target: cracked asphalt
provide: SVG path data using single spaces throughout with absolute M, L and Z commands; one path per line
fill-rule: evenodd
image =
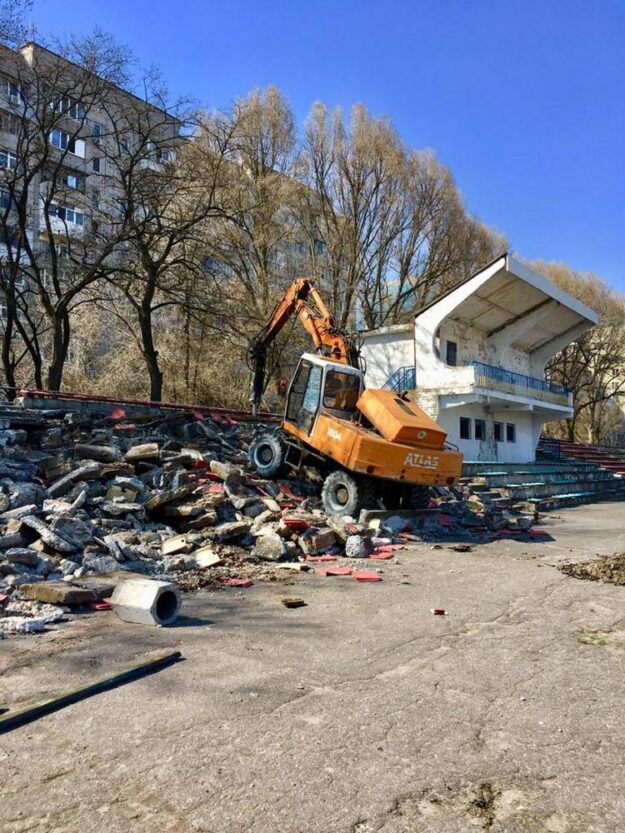
M 463 553 L 422 544 L 398 553 L 395 563 L 382 561 L 383 583 L 359 584 L 349 578 L 296 577 L 290 582 L 185 596 L 183 620 L 173 629 L 154 629 L 122 623 L 111 612 L 85 615 L 43 636 L 8 639 L 0 643 L 0 704 L 9 706 L 40 699 L 116 669 L 158 648 L 180 649 L 185 661 L 151 676 L 81 702 L 0 737 L 0 832 L 7 833 L 139 832 L 161 830 L 171 833 L 471 833 L 611 833 L 625 829 L 625 740 L 622 715 L 625 684 L 625 588 L 573 579 L 555 569 L 558 561 L 625 551 L 625 504 L 604 504 L 565 511 L 549 520 L 550 540 L 531 543 L 497 542 Z M 308 606 L 289 611 L 279 601 L 284 595 L 303 597 Z M 434 607 L 446 608 L 448 616 L 432 616 Z

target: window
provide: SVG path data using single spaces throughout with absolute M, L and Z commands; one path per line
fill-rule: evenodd
M 69 188 L 80 190 L 84 190 L 85 186 L 85 178 L 82 174 L 69 173 L 63 177 L 63 183 Z
M 55 246 L 56 255 L 60 259 L 65 259 L 69 257 L 69 250 L 67 246 L 60 244 Z
M 174 151 L 170 150 L 165 150 L 160 152 L 160 162 L 167 163 L 175 161 L 176 156 Z
M 71 206 L 57 206 L 51 203 L 49 213 L 52 216 L 56 216 L 68 224 L 84 227 L 84 213 Z
M 330 370 L 327 374 L 325 383 L 323 401 L 324 407 L 343 411 L 353 411 L 360 394 L 360 377 L 356 375 L 334 370 Z
M 100 158 L 93 158 L 91 163 L 92 171 L 96 173 L 100 173 L 101 167 L 101 162 Z
M 67 149 L 70 139 L 69 134 L 55 127 L 50 134 L 50 143 L 55 147 L 62 149 Z
M 120 149 L 122 153 L 128 154 L 130 153 L 128 139 L 126 138 L 122 138 L 119 142 Z
M 446 347 L 446 362 L 448 365 L 455 366 L 457 365 L 457 345 L 454 341 L 447 340 Z
M 302 409 L 312 414 L 316 413 L 318 407 L 321 387 L 322 368 L 315 364 L 311 369 L 305 394 L 303 400 Z
M 11 170 L 15 169 L 17 164 L 17 159 L 16 154 L 8 150 L 4 149 L 0 149 L 0 168 Z
M 480 419 L 475 419 L 475 440 L 485 440 L 486 436 L 486 424 L 484 420 Z
M 288 420 L 294 423 L 308 434 L 312 428 L 316 413 L 308 409 L 314 404 L 312 399 L 316 396 L 314 407 L 315 411 L 318 403 L 320 381 L 321 377 L 321 367 L 304 360 L 300 363 L 292 382 L 288 399 L 286 415 Z
M 506 441 L 512 443 L 516 442 L 516 428 L 515 424 L 507 423 L 506 426 Z
M 0 225 L 0 245 L 11 246 L 9 247 L 18 248 L 20 241 L 20 233 L 18 229 L 14 227 L 9 227 L 4 225 Z
M 95 139 L 99 139 L 102 135 L 102 125 L 97 122 L 92 122 L 92 137 Z
M 0 112 L 0 130 L 11 134 L 17 136 L 20 128 L 20 121 L 14 114 L 6 112 Z
M 126 216 L 127 212 L 127 203 L 121 200 L 117 202 L 117 209 L 118 216 L 121 220 Z
M 496 442 L 503 442 L 503 423 L 499 422 L 494 422 L 494 438 Z
M 65 131 L 55 128 L 50 133 L 50 144 L 53 146 L 62 150 L 66 150 L 70 153 L 80 157 L 84 159 L 85 153 L 85 144 L 84 140 L 75 138 Z
M 7 209 L 16 207 L 16 201 L 19 197 L 19 195 L 13 197 L 9 190 L 5 189 L 0 189 L 0 208 L 4 210 Z
M 62 96 L 55 99 L 51 102 L 51 109 L 58 113 L 63 113 L 76 120 L 83 120 L 86 114 L 86 111 L 84 106 L 69 96 Z
M 471 439 L 471 419 L 466 417 L 460 417 L 460 438 L 466 440 Z
M 0 79 L 0 90 L 3 96 L 7 98 L 11 103 L 16 104 L 22 103 L 24 100 L 24 96 L 18 84 L 8 79 Z

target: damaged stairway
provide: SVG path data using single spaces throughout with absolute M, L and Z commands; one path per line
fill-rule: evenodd
M 561 508 L 602 501 L 625 500 L 625 478 L 621 478 L 595 463 L 567 459 L 553 460 L 542 459 L 532 463 L 464 462 L 462 483 L 473 493 L 485 501 L 504 505 L 512 501 L 518 506 L 527 510 L 549 511 Z

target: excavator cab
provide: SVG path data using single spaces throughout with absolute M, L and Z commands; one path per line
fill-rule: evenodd
M 350 419 L 357 413 L 356 404 L 364 387 L 361 370 L 312 354 L 304 354 L 299 363 L 288 392 L 285 416 L 285 421 L 294 425 L 307 435 L 311 435 L 318 413 L 325 413 L 340 419 Z

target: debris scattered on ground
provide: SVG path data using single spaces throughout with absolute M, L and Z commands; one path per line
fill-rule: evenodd
M 625 585 L 625 553 L 602 557 L 591 561 L 561 564 L 557 567 L 567 575 L 575 578 L 592 581 L 597 581 L 619 585 Z
M 297 608 L 305 606 L 307 604 L 304 600 L 300 598 L 290 597 L 286 597 L 281 599 L 283 605 L 288 608 Z
M 0 405 L 0 638 L 9 633 L 39 632 L 83 610 L 106 610 L 125 581 L 150 579 L 175 585 L 180 591 L 252 586 L 256 581 L 286 581 L 291 573 L 307 571 L 310 563 L 336 562 L 338 558 L 354 559 L 354 568 L 339 566 L 318 568 L 319 575 L 352 575 L 358 581 L 381 581 L 379 573 L 358 579 L 355 561 L 392 561 L 397 549 L 411 543 L 456 542 L 457 551 L 470 551 L 467 540 L 478 544 L 508 535 L 527 540 L 541 531 L 530 528 L 532 519 L 465 493 L 464 489 L 435 491 L 427 512 L 367 510 L 358 518 L 326 516 L 321 507 L 319 473 L 306 467 L 290 478 L 263 479 L 247 464 L 248 449 L 259 424 L 234 420 L 220 414 L 118 407 L 89 404 L 78 410 Z

